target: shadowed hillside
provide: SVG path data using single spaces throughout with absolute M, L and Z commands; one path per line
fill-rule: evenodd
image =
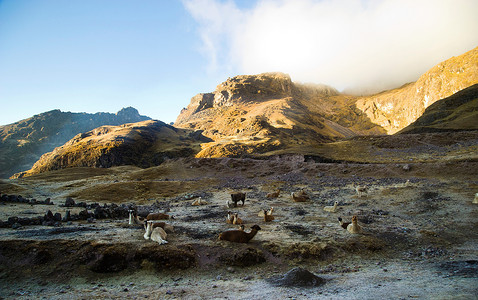
M 199 133 L 182 129 L 178 129 L 159 121 L 148 121 L 126 124 L 119 126 L 103 126 L 88 132 L 79 134 L 62 146 L 56 148 L 51 152 L 44 154 L 33 166 L 29 171 L 16 174 L 15 177 L 21 177 L 53 170 L 75 167 L 85 167 L 106 168 L 123 165 L 134 165 L 142 167 L 149 167 L 161 164 L 164 160 L 177 157 L 194 156 L 199 150 L 199 143 L 209 141 Z
M 85 132 L 104 125 L 118 125 L 122 124 L 143 121 L 151 118 L 139 115 L 138 111 L 131 107 L 120 110 L 117 114 L 107 113 L 98 113 L 94 114 L 65 112 L 58 110 L 49 111 L 18 122 L 0 127 L 0 178 L 10 176 L 17 172 L 23 171 L 29 169 L 39 159 L 41 155 L 54 149 L 54 148 L 62 145 L 79 133 Z
M 400 133 L 414 133 L 437 132 L 449 131 L 468 130 L 478 130 L 478 84 L 476 84 L 444 99 L 438 101 L 428 107 L 423 114 L 414 122 L 399 132 Z
M 441 99 L 445 98 L 454 94 L 461 90 L 478 83 L 478 47 L 459 56 L 451 58 L 435 66 L 425 73 L 415 82 L 407 84 L 399 88 L 374 95 L 360 98 L 356 103 L 357 107 L 371 119 L 373 123 L 377 124 L 386 130 L 388 134 L 396 133 L 418 119 L 424 112 L 426 108 Z

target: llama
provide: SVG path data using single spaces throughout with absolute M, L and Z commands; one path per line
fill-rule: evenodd
M 129 213 L 129 220 L 128 224 L 130 225 L 134 225 L 135 224 L 135 220 L 136 220 L 134 216 L 134 210 L 130 210 L 128 211 Z
M 303 190 L 297 193 L 291 193 L 292 198 L 294 202 L 305 202 L 310 199 L 309 195 Z
M 220 233 L 218 239 L 220 240 L 224 240 L 232 242 L 241 243 L 248 243 L 257 233 L 257 232 L 262 229 L 257 225 L 253 225 L 250 232 L 248 232 L 241 230 L 230 230 Z
M 342 218 L 340 217 L 338 217 L 339 224 L 343 229 L 347 229 L 348 225 L 352 223 L 350 222 L 344 222 Z
M 270 214 L 267 210 L 263 210 L 264 216 L 264 221 L 266 222 L 270 222 L 274 220 L 275 218 L 276 217 L 272 216 L 272 211 Z
M 242 219 L 238 217 L 238 213 L 234 213 L 233 218 L 233 224 L 235 225 L 239 225 L 243 224 L 243 220 Z
M 234 214 L 232 212 L 228 211 L 226 218 L 226 223 L 229 224 L 233 224 L 234 218 Z
M 352 219 L 352 223 L 347 226 L 347 231 L 354 234 L 357 234 L 362 232 L 362 228 L 358 224 L 357 216 L 353 216 Z
M 259 217 L 264 217 L 264 212 L 266 211 L 267 213 L 267 215 L 272 215 L 273 211 L 274 211 L 274 207 L 272 207 L 267 211 L 265 210 L 261 210 L 258 214 Z
M 355 190 L 358 196 L 361 197 L 365 195 L 366 196 L 368 191 L 368 187 L 364 185 L 365 186 L 362 186 L 354 184 Z
M 146 220 L 148 221 L 157 220 L 174 219 L 174 217 L 163 213 L 151 213 L 147 215 Z
M 339 203 L 338 201 L 335 201 L 333 206 L 326 206 L 324 207 L 324 211 L 331 212 L 336 212 L 337 208 L 337 207 Z
M 280 189 L 277 190 L 277 191 L 269 193 L 265 196 L 268 198 L 278 198 L 280 194 Z
M 175 231 L 173 226 L 164 222 L 156 221 L 150 221 L 148 222 L 152 222 L 152 230 L 154 230 L 154 228 L 161 227 L 167 233 L 174 233 Z M 147 227 L 147 220 L 146 222 L 145 220 L 144 225 L 145 231 Z
M 246 195 L 247 194 L 240 192 L 236 192 L 238 193 L 232 193 L 231 195 L 231 199 L 234 204 L 234 207 L 237 207 L 237 202 L 242 201 L 242 206 L 244 206 Z
M 162 227 L 157 227 L 153 229 L 153 221 L 147 221 L 147 225 L 145 235 L 144 233 L 144 238 L 148 240 L 149 239 L 150 239 L 159 243 L 160 244 L 164 244 L 168 243 L 166 240 L 167 234 Z
M 208 203 L 207 201 L 203 200 L 202 201 L 202 197 L 199 197 L 199 198 L 194 201 L 193 201 L 191 205 L 194 206 L 207 205 Z

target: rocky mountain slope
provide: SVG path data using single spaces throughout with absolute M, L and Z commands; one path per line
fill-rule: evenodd
M 431 69 L 416 82 L 405 85 L 401 88 L 368 97 L 358 97 L 341 94 L 329 86 L 294 83 L 288 75 L 281 73 L 265 73 L 257 75 L 243 75 L 230 78 L 218 86 L 214 92 L 199 94 L 192 98 L 188 107 L 182 110 L 173 127 L 168 127 L 163 123 L 147 123 L 118 127 L 99 128 L 85 135 L 77 136 L 62 147 L 43 157 L 28 174 L 74 166 L 86 166 L 103 167 L 130 164 L 143 167 L 157 165 L 166 157 L 193 156 L 200 157 L 254 157 L 289 154 L 297 154 L 319 158 L 326 161 L 371 161 L 369 157 L 375 153 L 396 147 L 390 143 L 406 143 L 406 138 L 369 137 L 363 138 L 359 136 L 384 135 L 402 129 L 420 117 L 428 105 L 427 115 L 412 126 L 427 127 L 426 132 L 446 129 L 461 130 L 476 130 L 476 87 L 469 88 L 433 105 L 441 97 L 468 87 L 478 81 L 478 48 L 457 57 L 450 59 Z M 456 150 L 453 159 L 470 159 L 474 148 L 467 147 L 465 152 Z M 404 161 L 398 156 L 383 154 L 384 161 Z M 456 142 L 458 135 L 447 142 L 446 147 L 452 147 Z M 465 138 L 470 143 L 476 139 L 472 133 Z M 438 159 L 446 149 L 441 149 L 433 159 Z M 426 151 L 423 156 L 413 158 L 421 161 L 427 158 Z M 448 138 L 438 135 L 433 137 L 440 140 Z M 418 135 L 415 140 L 423 139 Z
M 467 130 L 478 130 L 478 84 L 474 85 L 456 93 L 451 96 L 434 103 L 425 109 L 424 113 L 414 122 L 400 131 L 399 133 L 413 133 L 436 132 Z
M 41 155 L 54 149 L 54 148 L 62 145 L 79 133 L 85 132 L 104 125 L 117 125 L 148 120 L 151 118 L 139 114 L 137 110 L 131 107 L 120 110 L 117 114 L 107 113 L 98 113 L 94 114 L 65 112 L 58 110 L 49 111 L 18 122 L 0 127 L 0 178 L 9 177 L 15 173 L 29 169 L 39 159 Z
M 478 47 L 468 52 L 441 63 L 431 69 L 414 82 L 393 90 L 366 97 L 358 97 L 342 94 L 330 87 L 319 85 L 307 85 L 292 82 L 288 75 L 280 73 L 267 73 L 256 75 L 244 75 L 231 78 L 217 86 L 215 92 L 199 94 L 192 98 L 188 107 L 182 110 L 175 123 L 177 127 L 201 130 L 214 141 L 203 145 L 202 151 L 197 154 L 198 157 L 219 157 L 224 156 L 235 157 L 253 155 L 266 155 L 286 153 L 314 153 L 319 145 L 359 135 L 393 134 L 409 125 L 422 115 L 426 108 L 438 100 L 449 96 L 478 82 Z
M 438 100 L 448 97 L 474 84 L 478 83 L 478 47 L 459 56 L 451 58 L 435 66 L 425 73 L 415 82 L 407 84 L 399 88 L 374 95 L 360 98 L 356 101 L 356 106 L 369 117 L 371 121 L 385 129 L 388 134 L 392 134 L 397 132 L 409 125 L 422 115 L 426 108 Z
M 183 128 L 202 130 L 204 135 L 215 141 L 204 145 L 197 157 L 239 156 L 273 152 L 277 150 L 294 152 L 305 145 L 314 145 L 360 134 L 378 134 L 386 132 L 372 122 L 353 105 L 353 98 L 340 94 L 333 88 L 321 85 L 308 85 L 293 83 L 288 75 L 281 73 L 264 73 L 257 75 L 242 75 L 231 78 L 217 86 L 216 90 L 211 93 L 199 94 L 193 97 L 188 107 L 182 110 L 174 125 Z
M 88 167 L 105 168 L 123 165 L 134 165 L 142 167 L 149 167 L 158 165 L 168 158 L 191 156 L 199 151 L 199 143 L 210 141 L 197 132 L 182 129 L 178 129 L 159 121 L 148 120 L 143 122 L 131 123 L 118 126 L 103 126 L 85 133 L 79 134 L 62 146 L 56 148 L 51 152 L 45 154 L 26 172 L 18 173 L 14 177 L 22 177 L 47 171 L 75 167 Z

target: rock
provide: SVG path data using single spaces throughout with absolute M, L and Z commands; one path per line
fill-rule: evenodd
M 7 224 L 13 225 L 13 224 L 18 222 L 19 218 L 14 216 L 15 217 L 9 217 L 7 222 L 9 223 Z
M 53 217 L 54 220 L 57 221 L 61 221 L 62 219 L 61 214 L 59 213 L 55 213 Z
M 65 214 L 65 215 L 62 220 L 66 222 L 71 221 L 71 215 L 70 210 L 67 210 Z
M 97 206 L 94 211 L 94 217 L 97 219 L 104 219 L 109 217 L 109 214 L 107 210 L 99 206 Z
M 44 215 L 44 220 L 46 221 L 50 221 L 54 220 L 54 217 L 52 212 L 50 211 L 52 210 L 48 210 L 45 216 Z
M 75 202 L 71 197 L 67 197 L 65 201 L 65 206 L 67 207 L 71 207 L 75 206 Z
M 283 286 L 308 287 L 312 287 L 321 285 L 325 284 L 326 280 L 322 278 L 317 276 L 305 269 L 298 267 L 292 269 L 285 274 L 279 278 L 270 278 L 270 282 L 278 286 Z
M 14 229 L 17 229 L 22 227 L 23 226 L 19 223 L 17 222 L 11 225 L 13 226 L 10 228 Z
M 86 219 L 90 218 L 91 214 L 89 213 L 87 209 L 84 210 L 79 212 L 78 217 L 81 220 L 88 220 Z

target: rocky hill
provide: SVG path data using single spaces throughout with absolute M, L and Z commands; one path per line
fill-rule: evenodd
M 464 130 L 478 130 L 478 83 L 447 98 L 437 101 L 425 109 L 424 113 L 414 122 L 400 131 L 399 133 L 414 133 L 437 132 L 455 131 Z
M 104 127 L 76 137 L 64 146 L 45 156 L 26 174 L 35 173 L 73 166 L 85 166 L 104 167 L 129 164 L 145 167 L 159 164 L 166 157 L 193 156 L 200 157 L 255 157 L 288 154 L 312 155 L 330 161 L 368 161 L 375 146 L 389 143 L 389 138 L 361 138 L 356 136 L 383 135 L 401 130 L 419 118 L 428 106 L 427 114 L 414 125 L 412 132 L 435 131 L 447 129 L 460 130 L 476 129 L 476 86 L 460 91 L 478 82 L 478 48 L 441 63 L 420 77 L 418 81 L 394 90 L 367 97 L 359 97 L 342 94 L 329 86 L 294 83 L 288 75 L 281 73 L 269 73 L 235 76 L 218 85 L 215 91 L 194 96 L 188 106 L 182 110 L 173 127 L 160 123 L 146 123 L 115 127 Z M 17 148 L 30 144 L 16 137 Z M 37 124 L 35 133 L 46 131 L 43 127 Z M 459 91 L 455 96 L 439 102 L 436 101 L 449 96 Z M 391 157 L 387 161 L 401 161 L 400 158 Z M 35 136 L 26 129 L 25 136 Z M 56 136 L 50 131 L 46 139 Z M 404 143 L 403 139 L 398 138 L 396 143 Z M 369 149 L 364 152 L 357 149 Z M 62 114 L 56 111 L 50 113 Z M 474 140 L 474 136 L 468 138 Z
M 177 127 L 200 130 L 214 142 L 203 145 L 202 151 L 197 154 L 198 157 L 219 157 L 224 156 L 235 157 L 253 155 L 267 155 L 285 153 L 313 154 L 321 144 L 359 135 L 393 134 L 406 127 L 422 115 L 426 108 L 441 99 L 449 96 L 478 82 L 478 47 L 462 55 L 448 59 L 429 70 L 416 81 L 396 89 L 365 97 L 358 97 L 342 94 L 330 87 L 322 85 L 307 85 L 292 82 L 288 75 L 280 73 L 267 73 L 256 75 L 245 75 L 233 77 L 218 85 L 214 92 L 199 94 L 192 98 L 188 107 L 182 110 L 175 123 Z
M 356 105 L 359 109 L 369 117 L 371 121 L 385 129 L 388 134 L 392 134 L 397 132 L 409 125 L 422 115 L 426 108 L 437 101 L 452 95 L 474 84 L 478 83 L 478 47 L 459 56 L 451 58 L 435 66 L 425 73 L 415 82 L 407 84 L 397 89 L 380 93 L 372 96 L 362 97 L 357 100 Z
M 349 137 L 359 134 L 375 134 L 386 133 L 380 127 L 370 122 L 364 113 L 357 109 L 352 102 L 354 98 L 339 94 L 335 89 L 322 85 L 309 85 L 293 83 L 288 75 L 281 73 L 265 73 L 257 75 L 242 75 L 231 78 L 217 86 L 215 92 L 200 94 L 193 97 L 188 107 L 182 110 L 174 125 L 183 128 L 202 130 L 204 135 L 215 141 L 203 145 L 203 149 L 197 157 L 236 156 L 271 153 L 278 150 L 293 152 L 298 148 L 336 140 L 340 138 Z
M 123 165 L 134 165 L 142 167 L 149 167 L 158 165 L 168 158 L 192 156 L 199 151 L 200 143 L 210 141 L 199 133 L 190 130 L 178 129 L 159 121 L 148 120 L 143 122 L 131 123 L 118 126 L 103 126 L 87 132 L 79 134 L 62 146 L 56 148 L 51 152 L 44 154 L 28 171 L 16 174 L 15 177 L 22 177 L 44 172 L 72 167 L 88 167 L 105 168 Z
M 94 114 L 65 112 L 58 110 L 49 111 L 18 122 L 0 127 L 0 178 L 5 178 L 10 176 L 17 172 L 23 171 L 29 169 L 39 159 L 41 155 L 54 149 L 54 148 L 62 145 L 79 133 L 85 132 L 104 125 L 117 125 L 148 120 L 151 118 L 139 114 L 137 110 L 131 107 L 120 110 L 117 114 L 107 113 L 98 113 Z

